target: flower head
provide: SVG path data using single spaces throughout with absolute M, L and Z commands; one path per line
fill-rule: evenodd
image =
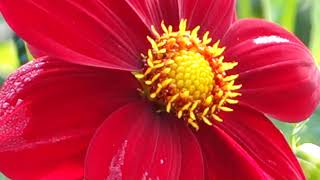
M 219 41 L 212 46 L 208 45 L 212 38 L 208 38 L 209 32 L 206 32 L 201 40 L 198 38 L 199 25 L 191 31 L 186 29 L 187 21 L 181 20 L 178 31 L 174 32 L 172 26 L 166 27 L 162 21 L 161 25 L 164 33 L 161 36 L 152 26 L 151 28 L 156 40 L 148 37 L 151 47 L 145 57 L 143 54 L 144 68 L 139 72 L 135 72 L 135 77 L 141 82 L 142 86 L 141 92 L 149 99 L 156 102 L 165 107 L 167 114 L 172 111 L 176 114 L 177 118 L 186 120 L 194 128 L 199 129 L 199 121 L 202 121 L 208 125 L 212 125 L 211 119 L 222 121 L 218 114 L 219 110 L 226 111 L 233 111 L 224 104 L 235 104 L 239 101 L 232 99 L 242 94 L 233 91 L 240 89 L 241 85 L 235 85 L 234 83 L 238 75 L 233 75 L 227 76 L 226 71 L 232 69 L 238 62 L 223 62 L 224 58 L 223 54 L 224 48 L 219 48 Z
M 292 34 L 275 24 L 254 18 L 235 21 L 235 0 L 197 1 L 188 0 L 182 1 L 167 0 L 159 1 L 136 0 L 82 1 L 62 1 L 0 0 L 0 9 L 7 21 L 18 34 L 26 40 L 37 59 L 20 68 L 7 79 L 0 92 L 0 170 L 13 179 L 110 179 L 127 178 L 142 179 L 248 179 L 305 179 L 302 170 L 284 138 L 266 116 L 289 122 L 302 121 L 312 114 L 318 104 L 320 97 L 319 87 L 320 77 L 319 72 L 307 48 Z

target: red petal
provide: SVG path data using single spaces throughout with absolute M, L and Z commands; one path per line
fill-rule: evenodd
M 222 123 L 217 123 L 215 124 L 236 141 L 259 165 L 261 169 L 273 179 L 305 179 L 303 173 L 299 164 L 281 132 L 274 126 L 270 120 L 260 113 L 256 111 L 247 108 L 236 106 L 234 108 L 234 112 L 230 112 L 222 114 L 221 115 L 224 120 Z
M 33 57 L 34 58 L 39 58 L 43 56 L 47 56 L 47 53 L 46 52 L 34 47 L 29 44 L 27 44 L 27 47 L 29 51 Z
M 45 180 L 82 180 L 83 178 L 83 167 L 78 165 L 82 162 L 78 162 L 76 163 L 78 164 L 66 162 L 59 166 L 48 174 L 43 177 L 42 179 Z
M 210 36 L 213 40 L 213 42 L 217 41 L 217 40 L 221 39 L 224 34 L 228 29 L 235 19 L 235 15 L 236 11 L 235 7 L 236 1 L 234 0 L 196 0 L 198 1 L 192 0 L 185 0 L 180 2 L 180 8 L 181 18 L 187 18 L 190 27 L 195 27 L 199 25 L 201 26 L 201 32 L 210 31 Z
M 120 178 L 129 179 L 203 179 L 203 166 L 201 150 L 197 141 L 189 129 L 183 122 L 165 114 L 154 113 L 151 105 L 144 102 L 137 102 L 128 104 L 112 114 L 104 123 L 100 128 L 93 139 L 89 148 L 86 161 L 86 172 L 85 176 L 87 180 L 104 179 L 116 179 Z
M 71 64 L 47 58 L 43 58 L 29 63 L 10 76 L 3 86 L 0 92 L 0 170 L 7 174 L 10 178 L 17 179 L 32 176 L 33 178 L 47 174 L 52 169 L 67 160 L 75 156 L 78 162 L 83 162 L 82 156 L 85 151 L 89 140 L 93 132 L 112 111 L 120 106 L 136 99 L 137 95 L 135 88 L 139 85 L 130 73 L 119 71 L 114 71 Z
M 196 0 L 198 1 L 190 0 L 179 1 L 173 0 L 163 0 L 159 1 L 141 0 L 126 0 L 135 11 L 138 15 L 143 21 L 147 27 L 151 27 L 152 24 L 159 30 L 161 29 L 160 24 L 162 20 L 168 25 L 172 25 L 177 28 L 179 24 L 179 19 L 185 18 L 188 20 L 190 28 L 193 28 L 199 25 L 201 26 L 201 32 L 209 31 L 214 41 L 219 40 L 227 30 L 231 24 L 234 20 L 235 8 L 235 0 Z
M 74 0 L 62 1 L 51 1 L 11 0 L 0 0 L 0 8 L 3 15 L 14 30 L 31 45 L 48 53 L 49 55 L 75 63 L 110 68 L 129 70 L 137 70 L 140 66 L 140 53 L 145 53 L 146 38 L 147 28 L 124 1 L 113 0 L 105 2 L 99 1 L 78 1 Z
M 219 127 L 215 126 L 212 128 L 208 128 L 207 126 L 201 128 L 196 134 L 201 145 L 206 166 L 206 179 L 267 179 L 266 175 L 259 165 L 257 163 L 238 143 L 222 130 Z
M 179 21 L 179 2 L 175 0 L 160 0 L 162 1 L 156 0 L 126 0 L 126 1 L 136 13 L 144 23 L 149 28 L 153 25 L 155 26 L 157 30 L 161 29 L 160 23 L 163 21 L 168 25 L 173 25 L 174 27 L 178 27 Z
M 247 19 L 239 21 L 232 26 L 224 38 L 222 43 L 227 47 L 225 54 L 225 58 L 229 61 L 236 61 L 240 63 L 229 73 L 234 74 L 239 74 L 240 76 L 236 83 L 244 85 L 241 89 L 242 96 L 240 98 L 241 102 L 257 110 L 284 121 L 298 121 L 303 120 L 310 116 L 315 109 L 320 99 L 320 93 L 319 89 L 320 75 L 319 71 L 311 55 L 306 47 L 292 34 L 275 24 L 260 20 Z

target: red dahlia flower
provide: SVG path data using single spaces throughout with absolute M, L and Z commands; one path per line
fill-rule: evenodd
M 22 67 L 7 79 L 0 93 L 0 170 L 13 179 L 86 179 L 90 180 L 111 179 L 304 179 L 303 172 L 283 136 L 266 116 L 270 116 L 288 122 L 296 122 L 306 119 L 315 109 L 319 101 L 319 72 L 307 48 L 293 35 L 275 24 L 261 20 L 249 19 L 235 21 L 235 0 L 229 0 L 186 0 L 182 1 L 168 0 L 155 1 L 145 0 L 54 1 L 34 0 L 0 0 L 0 10 L 12 28 L 29 43 L 37 59 Z

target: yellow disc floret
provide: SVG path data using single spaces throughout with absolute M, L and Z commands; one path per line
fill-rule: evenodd
M 238 64 L 235 62 L 224 62 L 224 58 L 223 53 L 225 48 L 219 46 L 219 41 L 210 46 L 211 40 L 207 31 L 200 40 L 198 36 L 199 26 L 195 27 L 192 31 L 186 29 L 187 20 L 181 20 L 178 31 L 173 31 L 172 25 L 167 27 L 162 21 L 161 25 L 163 33 L 162 35 L 152 27 L 151 28 L 155 38 L 147 37 L 152 47 L 148 50 L 147 55 L 143 55 L 144 67 L 141 72 L 134 72 L 135 77 L 141 82 L 142 88 L 140 91 L 149 99 L 163 106 L 166 111 L 175 113 L 178 118 L 186 121 L 197 130 L 201 121 L 208 125 L 212 125 L 212 119 L 221 122 L 223 118 L 219 117 L 219 111 L 234 111 L 226 104 L 235 104 L 239 102 L 234 99 L 241 94 L 236 92 L 242 85 L 235 85 L 235 81 L 239 75 L 227 75 L 226 71 L 230 70 Z
M 213 87 L 213 77 L 214 75 L 208 62 L 200 53 L 192 51 L 181 50 L 177 54 L 173 59 L 174 63 L 168 66 L 171 70 L 169 74 L 168 73 L 168 78 L 172 79 L 172 85 L 175 86 L 177 91 L 180 92 L 189 91 L 189 95 L 195 100 L 203 99 L 210 95 Z

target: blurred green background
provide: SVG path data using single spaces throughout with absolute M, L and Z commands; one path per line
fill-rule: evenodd
M 309 47 L 319 65 L 320 62 L 320 0 L 238 0 L 237 6 L 238 12 L 238 18 L 248 18 L 246 17 L 262 18 L 276 22 L 295 34 Z M 320 109 L 318 109 L 307 121 L 297 124 L 287 124 L 274 121 L 277 126 L 279 127 L 286 137 L 289 143 L 298 157 L 305 171 L 307 178 L 313 180 L 320 180 Z M 13 34 L 6 25 L 0 15 L 0 85 L 7 76 L 7 75 L 26 62 L 31 56 L 27 55 L 27 51 L 22 40 Z M 2 175 L 0 173 L 0 180 L 2 179 Z

